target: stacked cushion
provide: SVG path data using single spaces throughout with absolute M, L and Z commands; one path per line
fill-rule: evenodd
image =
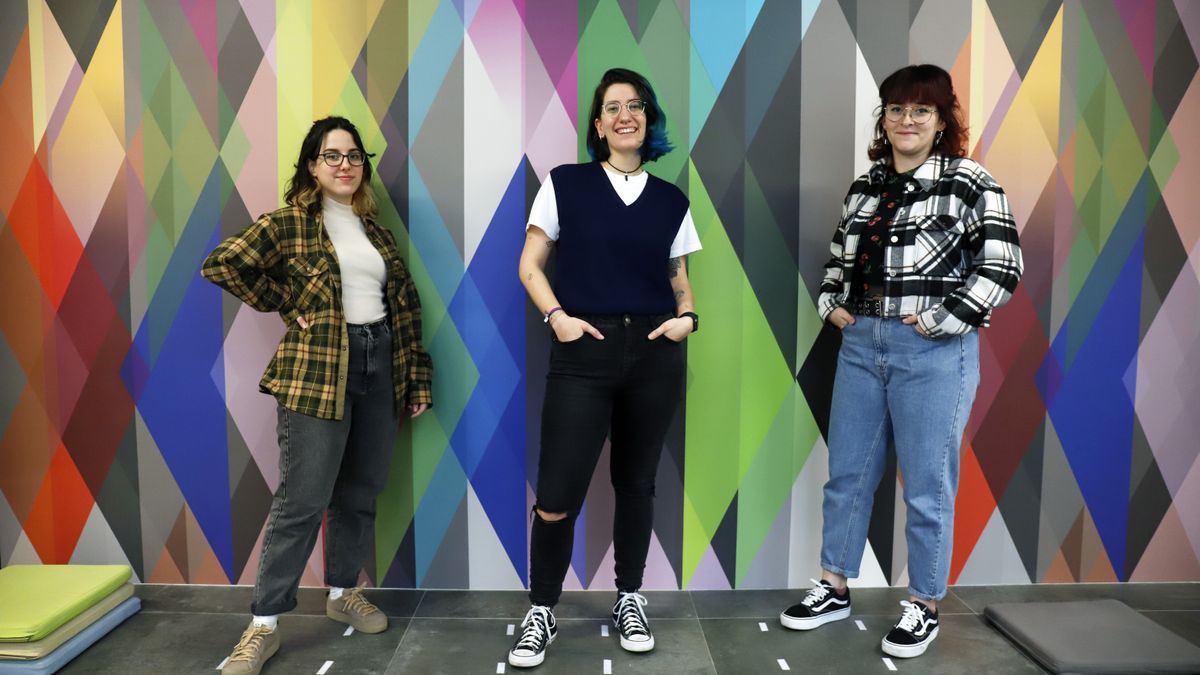
M 0 675 L 11 673 L 53 673 L 140 608 L 140 601 L 133 596 L 133 586 L 129 581 L 132 572 L 127 566 L 111 565 L 14 565 L 0 570 Z

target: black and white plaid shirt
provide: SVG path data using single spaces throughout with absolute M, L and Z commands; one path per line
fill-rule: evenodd
M 1016 225 L 1004 192 L 989 173 L 974 160 L 934 154 L 917 168 L 907 185 L 886 239 L 882 306 L 884 315 L 896 317 L 918 314 L 918 323 L 932 337 L 961 334 L 989 325 L 991 310 L 1009 300 L 1024 269 Z M 876 211 L 882 186 L 887 183 L 890 167 L 880 162 L 853 183 L 844 202 L 843 214 L 830 246 L 831 255 L 816 305 L 823 320 L 848 299 L 858 243 L 864 227 Z

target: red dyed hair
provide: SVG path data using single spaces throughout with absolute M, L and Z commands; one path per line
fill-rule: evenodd
M 875 128 L 875 137 L 868 149 L 868 156 L 872 161 L 891 160 L 892 150 L 886 139 L 884 128 L 884 107 L 890 104 L 922 103 L 936 106 L 939 119 L 946 123 L 941 138 L 934 145 L 932 151 L 953 157 L 964 157 L 967 153 L 968 136 L 967 129 L 961 118 L 961 109 L 949 73 L 940 67 L 932 64 L 909 65 L 889 75 L 881 84 L 879 90 L 880 99 Z

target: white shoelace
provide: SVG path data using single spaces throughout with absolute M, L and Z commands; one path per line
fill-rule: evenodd
M 830 594 L 832 588 L 821 583 L 816 580 L 809 579 L 814 585 L 805 598 L 801 601 L 803 605 L 810 608 L 822 601 Z
M 648 604 L 647 599 L 639 593 L 623 593 L 618 601 L 617 611 L 619 627 L 624 635 L 649 635 L 644 614 L 641 608 Z
M 529 609 L 522 623 L 523 633 L 513 650 L 525 649 L 535 652 L 539 651 L 544 645 L 549 633 L 550 610 L 546 607 L 534 605 Z
M 922 625 L 925 614 L 924 610 L 915 603 L 908 601 L 901 601 L 900 603 L 904 610 L 897 627 L 907 632 L 912 633 L 918 626 Z

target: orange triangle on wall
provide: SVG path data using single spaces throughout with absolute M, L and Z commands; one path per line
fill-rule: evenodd
M 960 482 L 955 505 L 954 532 L 954 541 L 951 567 L 950 584 L 954 583 L 964 567 L 980 537 L 996 508 L 996 502 L 973 450 L 969 443 L 964 450 L 960 466 Z
M 44 564 L 68 564 L 94 504 L 93 497 L 64 445 L 60 442 L 51 461 L 31 510 L 23 525 L 26 533 Z
M 160 556 L 147 581 L 151 583 L 174 584 L 179 584 L 186 583 L 183 575 L 173 559 L 168 547 L 164 546 L 160 552 Z

